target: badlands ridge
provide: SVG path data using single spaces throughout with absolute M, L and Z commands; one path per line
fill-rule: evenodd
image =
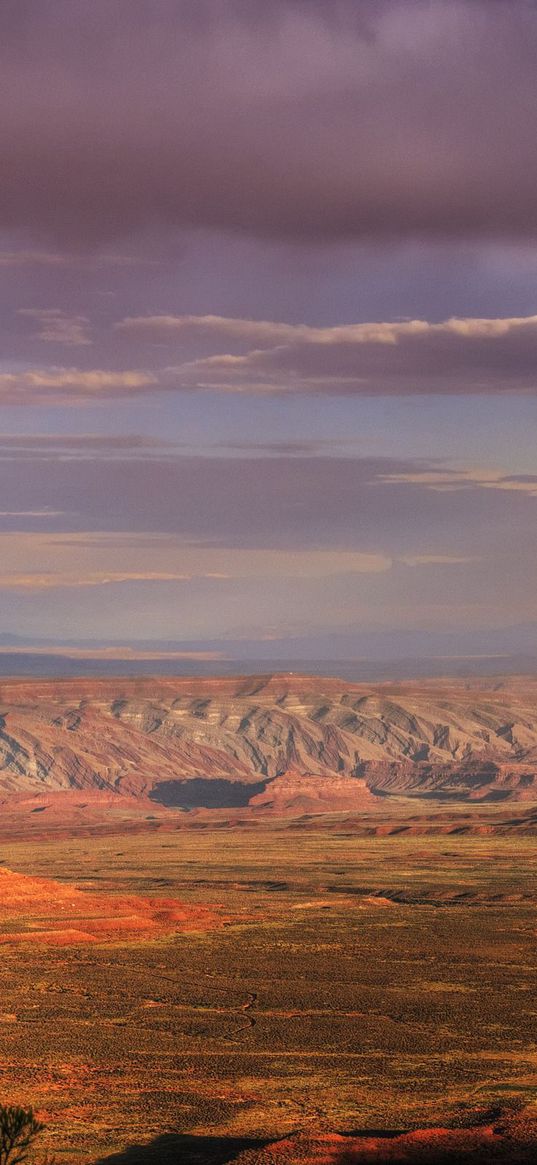
M 163 807 L 193 811 L 242 809 L 251 814 L 363 811 L 400 797 L 449 802 L 537 801 L 537 680 L 525 678 L 496 681 L 437 681 L 368 685 L 327 678 L 291 675 L 220 679 L 182 678 L 27 681 L 10 681 L 0 684 L 0 797 L 5 815 L 17 804 L 38 807 L 35 797 L 51 794 L 98 796 L 110 809 L 127 804 L 157 815 Z

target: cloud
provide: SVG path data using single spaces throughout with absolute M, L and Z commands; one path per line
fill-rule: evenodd
M 55 461 L 63 459 L 80 461 L 142 459 L 155 459 L 162 460 L 168 457 L 176 456 L 182 445 L 169 443 L 161 439 L 139 434 L 27 434 L 27 435 L 0 433 L 0 461 Z
M 0 228 L 37 239 L 52 238 L 66 250 L 89 247 L 129 234 L 204 228 L 292 241 L 393 240 L 408 237 L 521 239 L 537 234 L 537 149 L 532 113 L 537 101 L 537 11 L 532 3 L 507 4 L 502 0 L 360 0 L 219 1 L 163 0 L 55 0 L 22 0 L 4 7 L 0 16 L 0 61 L 2 74 Z
M 379 480 L 391 485 L 402 484 L 419 486 L 434 492 L 447 493 L 466 491 L 470 488 L 521 493 L 529 497 L 537 497 L 537 475 L 507 475 L 497 470 L 473 468 L 460 469 L 438 468 L 431 467 L 422 470 L 418 469 L 380 475 Z
M 466 565 L 480 560 L 471 556 L 461 556 L 442 554 L 420 554 L 418 555 L 404 555 L 400 557 L 398 561 L 404 565 L 412 567 L 429 566 L 437 566 Z
M 127 318 L 116 326 L 128 336 L 152 338 L 163 334 L 179 344 L 184 334 L 206 347 L 228 340 L 236 351 L 218 352 L 156 369 L 110 370 L 55 366 L 0 373 L 0 399 L 6 403 L 48 404 L 52 400 L 75 403 L 96 398 L 130 399 L 133 394 L 155 391 L 260 394 L 394 395 L 527 392 L 537 392 L 537 316 L 488 319 L 454 317 L 439 323 L 423 320 L 385 321 L 322 327 L 211 316 Z M 39 318 L 42 340 L 86 344 L 84 317 L 65 317 L 56 310 L 29 310 Z
M 77 660 L 128 661 L 186 661 L 215 662 L 227 658 L 223 651 L 209 650 L 161 650 L 148 648 L 147 650 L 131 648 L 127 646 L 113 646 L 101 648 L 89 646 L 79 647 L 53 643 L 46 646 L 32 645 L 18 645 L 0 646 L 0 655 L 59 656 L 63 658 Z
M 62 516 L 66 513 L 64 511 L 45 509 L 36 509 L 32 510 L 6 510 L 0 511 L 0 518 L 53 518 Z
M 253 452 L 260 456 L 278 457 L 282 456 L 295 457 L 322 455 L 329 457 L 336 457 L 347 454 L 353 450 L 358 450 L 361 446 L 360 437 L 349 437 L 289 439 L 268 441 L 256 441 L 254 447 L 251 441 L 232 440 L 213 446 L 211 450 L 226 452 L 230 451 L 247 453 L 251 456 Z
M 407 577 L 443 571 L 449 578 L 472 572 L 479 558 L 493 579 L 500 555 L 511 574 L 524 570 L 531 581 L 537 545 L 535 480 L 519 480 L 495 467 L 454 467 L 433 461 L 375 457 L 307 455 L 203 457 L 190 455 L 118 456 L 113 448 L 82 456 L 53 456 L 0 460 L 0 492 L 4 510 L 69 510 L 59 517 L 10 519 L 13 542 L 0 541 L 2 572 L 14 574 L 170 571 L 199 578 L 214 575 L 264 582 L 280 577 L 301 581 L 343 575 L 376 579 L 389 572 L 393 561 L 435 556 L 473 560 L 462 567 L 430 562 L 420 571 L 404 571 Z
M 188 582 L 204 580 L 218 583 L 236 579 L 264 581 L 281 577 L 299 580 L 328 578 L 340 574 L 379 574 L 391 569 L 392 559 L 386 554 L 356 550 L 303 548 L 293 550 L 258 547 L 204 546 L 170 535 L 95 532 L 51 533 L 15 531 L 11 533 L 0 533 L 0 551 L 1 555 L 0 588 L 43 590 L 53 587 L 84 587 L 139 582 Z
M 377 481 L 379 474 L 400 473 L 424 470 L 425 464 L 398 460 L 314 457 L 216 457 L 190 456 L 119 459 L 112 450 L 109 460 L 101 452 L 94 458 L 43 458 L 0 461 L 0 494 L 5 509 L 64 508 L 68 497 L 72 515 L 64 518 L 63 529 L 174 533 L 201 543 L 296 550 L 314 546 L 343 546 L 362 551 L 376 550 L 382 522 L 390 533 L 396 493 L 412 513 L 416 510 L 416 498 L 405 499 L 414 492 L 405 484 L 391 487 Z M 428 509 L 438 509 L 438 498 L 416 486 L 413 491 L 426 499 Z
M 191 581 L 191 576 L 167 571 L 158 572 L 98 571 L 79 574 L 58 572 L 42 573 L 36 572 L 22 574 L 0 573 L 0 589 L 18 590 L 25 589 L 37 591 L 60 588 L 76 588 L 115 585 L 135 582 L 137 583 L 180 582 Z
M 430 485 L 435 473 L 446 482 L 450 468 L 425 461 L 316 457 L 211 458 L 177 457 L 175 461 L 116 461 L 112 450 L 111 460 L 46 460 L 0 463 L 0 492 L 7 510 L 14 495 L 20 509 L 54 508 L 54 498 L 68 499 L 70 512 L 60 516 L 61 529 L 56 533 L 20 516 L 17 530 L 0 534 L 0 592 L 6 626 L 29 634 L 71 638 L 89 634 L 100 640 L 147 636 L 204 639 L 249 634 L 252 627 L 276 628 L 283 637 L 316 627 L 348 634 L 361 628 L 497 626 L 536 617 L 534 578 L 537 537 L 534 497 L 520 490 L 491 488 L 485 483 L 513 475 L 459 468 L 451 471 L 458 488 L 439 491 Z
M 461 337 L 471 339 L 501 338 L 521 329 L 534 330 L 537 323 L 537 316 L 496 319 L 452 318 L 440 323 L 432 323 L 418 319 L 402 321 L 360 323 L 323 327 L 260 320 L 233 318 L 211 315 L 185 315 L 181 316 L 167 316 L 127 317 L 115 325 L 116 330 L 162 339 L 187 333 L 222 340 L 231 339 L 244 345 L 252 343 L 263 349 L 301 342 L 331 346 L 344 342 L 358 344 L 396 345 L 401 339 L 428 335 Z
M 12 251 L 0 251 L 0 268 L 50 267 L 57 268 L 79 267 L 84 268 L 128 267 L 152 264 L 153 260 L 135 255 L 110 253 L 112 252 L 72 253 L 65 251 L 44 251 L 20 248 Z
M 38 328 L 36 335 L 38 339 L 48 343 L 55 343 L 75 346 L 88 345 L 92 342 L 88 333 L 89 319 L 83 315 L 69 315 L 56 308 L 22 308 L 18 310 L 19 314 L 35 320 Z
M 142 338 L 162 340 L 180 338 L 184 334 L 213 339 L 238 341 L 240 343 L 252 343 L 269 347 L 287 341 L 292 341 L 303 336 L 307 338 L 322 330 L 308 327 L 261 320 L 240 319 L 211 315 L 198 316 L 194 315 L 173 316 L 169 315 L 127 317 L 115 324 L 115 330 Z
M 4 404 L 48 404 L 55 401 L 66 403 L 144 391 L 157 384 L 157 377 L 151 372 L 135 370 L 119 371 L 96 369 L 83 370 L 75 367 L 50 367 L 46 368 L 33 368 L 18 372 L 0 372 L 0 402 Z
M 14 251 L 0 251 L 0 268 L 39 267 L 63 267 L 69 259 L 60 252 L 50 252 L 18 249 Z
M 350 395 L 361 394 L 477 393 L 537 390 L 537 316 L 489 319 L 455 317 L 438 323 L 419 319 L 400 322 L 375 322 L 323 327 L 224 318 L 213 316 L 131 318 L 122 321 L 119 327 L 129 334 L 175 337 L 198 334 L 204 342 L 232 341 L 236 350 L 202 357 L 162 371 L 161 382 L 172 387 L 247 393 L 300 392 Z M 256 345 L 242 353 L 239 348 L 252 343 Z

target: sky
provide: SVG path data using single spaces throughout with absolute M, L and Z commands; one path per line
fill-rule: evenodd
M 432 656 L 445 660 L 537 651 L 537 455 L 537 135 L 537 5 L 531 0 L 111 0 L 5 0 L 0 9 L 0 410 L 0 643 L 71 645 L 175 650 L 189 659 L 371 659 Z

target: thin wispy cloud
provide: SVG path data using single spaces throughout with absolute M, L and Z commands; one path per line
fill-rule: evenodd
M 18 462 L 26 460 L 33 462 L 56 462 L 60 459 L 79 462 L 84 460 L 95 461 L 156 459 L 160 461 L 175 457 L 184 450 L 184 442 L 168 442 L 163 439 L 139 434 L 102 434 L 88 433 L 52 434 L 28 433 L 27 435 L 0 433 L 0 460 Z
M 46 343 L 62 344 L 72 346 L 88 345 L 92 343 L 89 333 L 89 318 L 82 315 L 70 315 L 57 308 L 19 308 L 19 314 L 36 322 L 36 337 Z
M 97 587 L 131 583 L 179 582 L 190 581 L 190 576 L 168 572 L 131 572 L 125 571 L 109 572 L 104 571 L 78 574 L 61 572 L 16 574 L 0 573 L 0 589 L 16 590 L 20 589 L 38 591 L 52 589 Z
M 225 581 L 242 578 L 262 581 L 281 576 L 292 579 L 325 578 L 339 574 L 378 574 L 390 569 L 393 561 L 387 554 L 356 550 L 303 548 L 294 550 L 254 547 L 249 549 L 230 545 L 221 547 L 197 545 L 172 535 L 156 535 L 141 530 L 140 534 L 95 532 L 57 533 L 16 531 L 0 534 L 0 550 L 3 568 L 0 574 L 0 586 L 43 588 L 51 586 L 85 586 L 137 581 L 189 582 L 195 579 Z M 42 565 L 40 572 L 29 569 L 37 557 Z
M 69 259 L 61 252 L 51 252 L 32 250 L 20 250 L 10 251 L 0 251 L 0 268 L 48 267 L 63 267 Z
M 46 509 L 36 509 L 32 510 L 0 510 L 0 518 L 46 518 L 59 517 L 65 514 L 66 511 Z
M 537 497 L 537 475 L 507 475 L 497 470 L 480 468 L 452 469 L 445 467 L 420 470 L 410 469 L 406 472 L 380 474 L 379 480 L 391 485 L 398 484 L 418 486 L 434 492 L 449 493 L 478 489 L 520 493 L 530 497 Z
M 46 646 L 34 645 L 28 646 L 19 644 L 6 646 L 0 645 L 0 655 L 19 656 L 57 656 L 73 660 L 129 661 L 133 662 L 150 661 L 160 662 L 167 661 L 183 661 L 216 662 L 226 658 L 224 651 L 188 650 L 176 650 L 160 651 L 156 649 L 137 649 L 127 646 L 112 646 L 104 648 L 67 646 L 61 642 L 57 644 L 53 643 Z
M 50 251 L 28 249 L 0 250 L 0 268 L 16 269 L 21 268 L 68 268 L 97 269 L 113 267 L 126 267 L 151 265 L 156 261 L 144 256 L 116 253 L 109 253 L 96 251 L 80 253 L 70 253 L 64 250 Z
M 0 372 L 0 403 L 15 405 L 51 403 L 58 400 L 65 404 L 87 401 L 104 397 L 145 391 L 158 384 L 157 376 L 151 372 L 135 370 L 82 369 L 74 367 L 51 367 L 33 368 L 19 372 Z

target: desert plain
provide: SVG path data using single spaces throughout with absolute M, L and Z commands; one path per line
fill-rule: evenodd
M 537 795 L 531 681 L 440 684 L 369 690 L 337 681 L 274 676 L 264 681 L 214 681 L 152 681 L 73 685 L 36 683 L 2 685 L 0 864 L 0 1058 L 3 1100 L 34 1106 L 47 1127 L 39 1146 L 61 1162 L 241 1162 L 245 1165 L 308 1161 L 320 1165 L 391 1161 L 532 1161 L 537 1143 L 537 909 Z

